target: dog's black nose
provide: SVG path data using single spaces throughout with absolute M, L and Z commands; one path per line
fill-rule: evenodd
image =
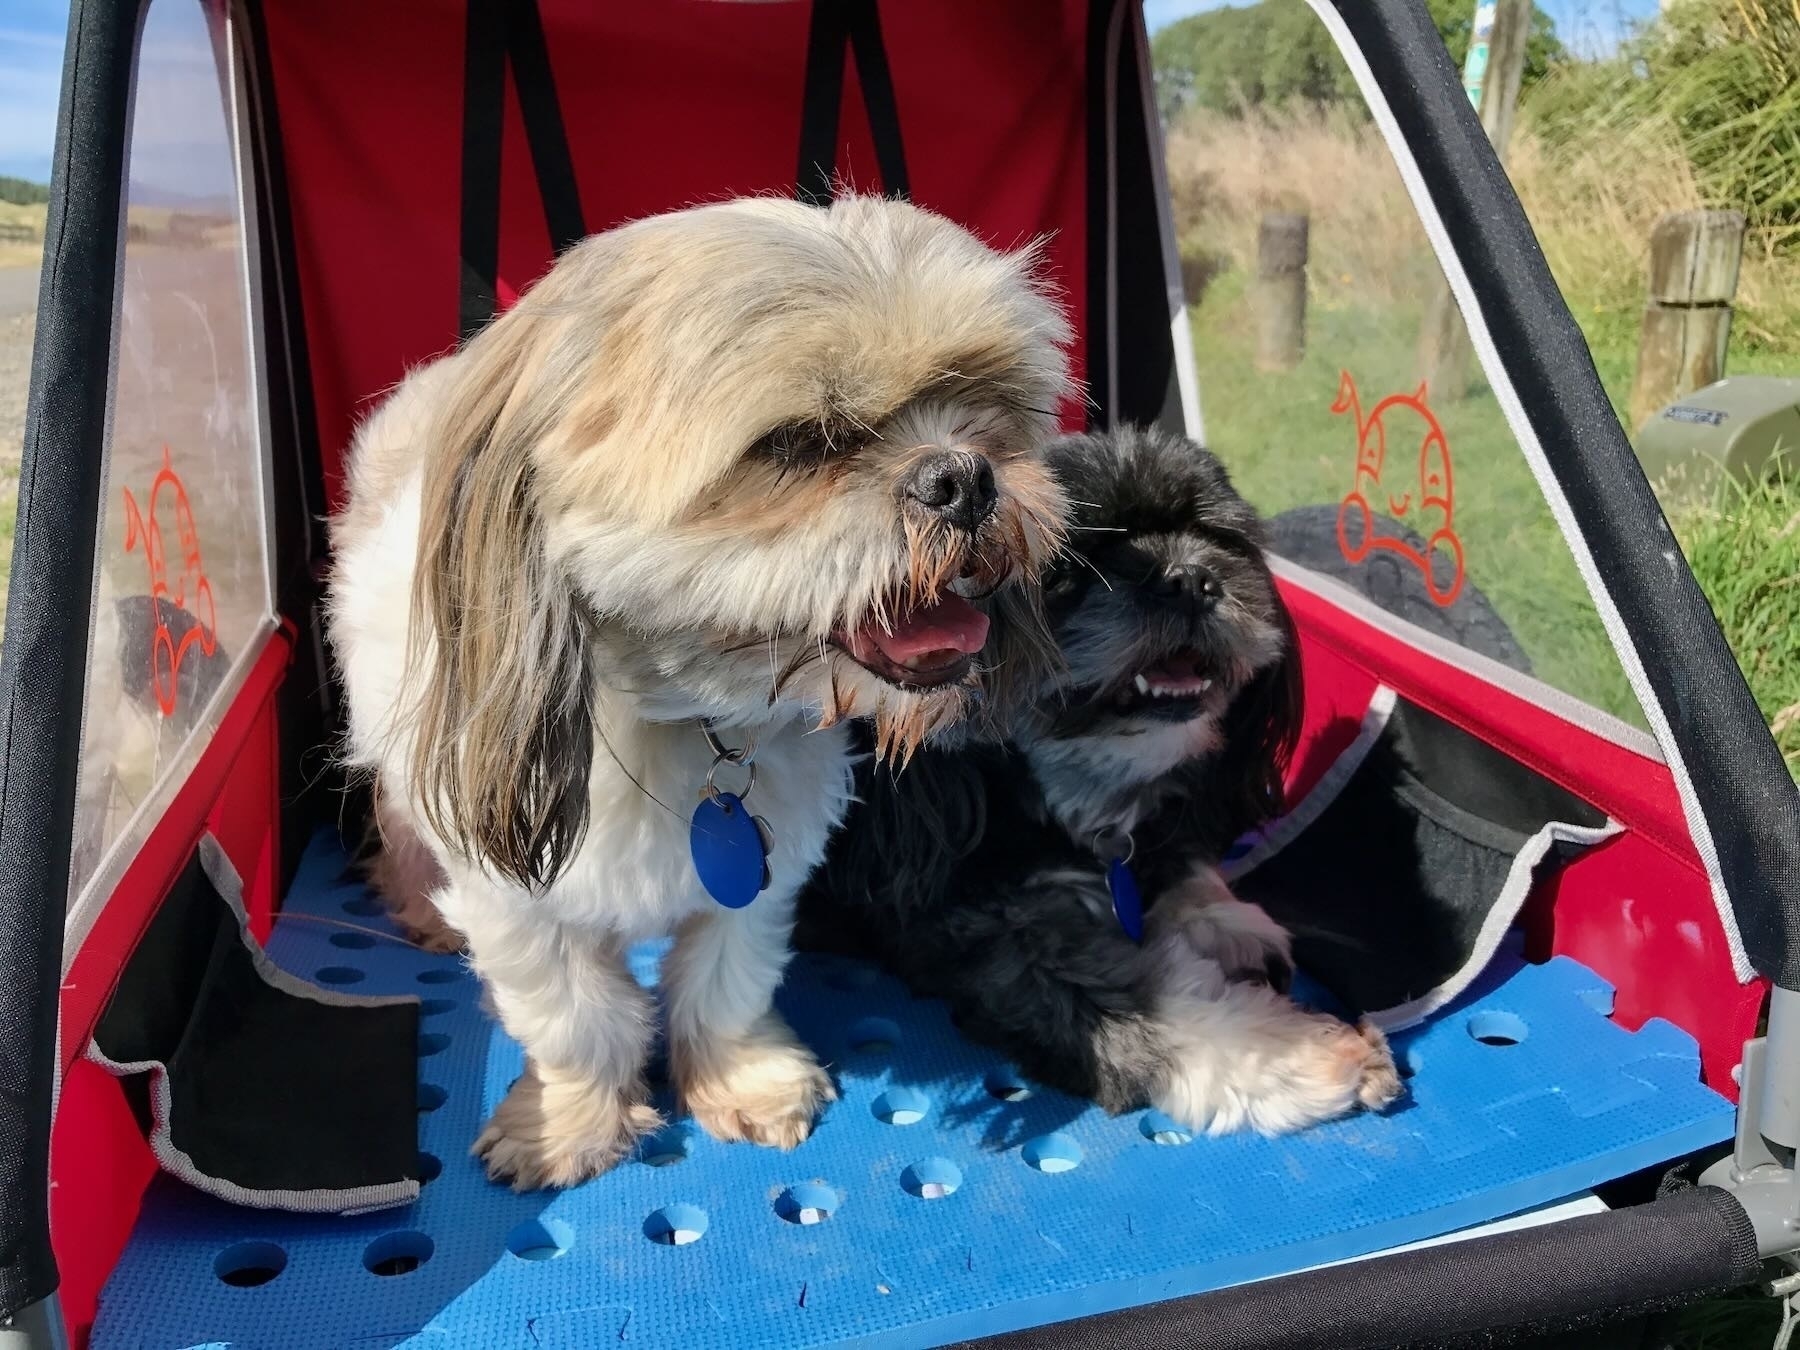
M 992 464 L 984 457 L 968 451 L 946 451 L 929 455 L 917 464 L 906 480 L 904 490 L 909 497 L 951 524 L 973 534 L 993 513 L 998 500 Z
M 1213 608 L 1223 596 L 1223 588 L 1215 575 L 1202 564 L 1188 562 L 1170 565 L 1155 578 L 1150 589 L 1160 599 L 1185 602 L 1204 612 Z

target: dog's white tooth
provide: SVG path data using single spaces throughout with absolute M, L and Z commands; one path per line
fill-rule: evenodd
M 1135 686 L 1140 694 L 1149 694 L 1151 691 L 1150 685 L 1144 674 L 1137 673 L 1134 678 Z
M 1206 678 L 1201 681 L 1200 687 L 1201 692 L 1205 692 L 1212 687 L 1213 681 L 1211 678 Z

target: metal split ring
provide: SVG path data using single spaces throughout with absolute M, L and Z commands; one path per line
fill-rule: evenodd
M 756 784 L 756 765 L 749 759 L 747 751 L 728 752 L 721 749 L 708 770 L 705 781 L 705 794 L 716 804 L 722 804 L 722 790 L 716 785 L 716 775 L 721 767 L 728 764 L 743 769 L 747 772 L 747 779 L 741 790 L 735 794 L 740 801 L 747 799 Z
M 1121 857 L 1119 849 L 1109 849 L 1102 846 L 1110 839 L 1122 838 L 1124 846 L 1122 861 L 1129 864 L 1135 854 L 1135 840 L 1130 832 L 1114 827 L 1108 827 L 1095 832 L 1091 846 L 1096 855 L 1109 862 Z
M 719 761 L 752 768 L 757 747 L 754 738 L 741 748 L 728 748 L 722 743 L 710 722 L 702 720 L 700 726 L 709 747 L 716 757 L 714 767 L 716 768 Z

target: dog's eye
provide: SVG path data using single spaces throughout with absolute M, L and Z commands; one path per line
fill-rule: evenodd
M 753 457 L 769 460 L 786 470 L 818 468 L 855 448 L 846 428 L 828 422 L 806 421 L 782 424 L 754 441 L 749 452 Z

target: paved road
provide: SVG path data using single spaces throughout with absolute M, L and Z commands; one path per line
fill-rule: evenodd
M 24 267 L 10 267 L 0 268 L 0 320 L 35 311 L 40 268 L 35 265 Z

